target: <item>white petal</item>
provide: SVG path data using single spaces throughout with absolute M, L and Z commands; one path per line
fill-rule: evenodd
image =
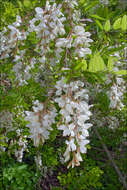
M 35 10 L 37 14 L 42 14 L 43 13 L 43 9 L 39 7 L 36 7 Z
M 81 156 L 79 152 L 78 151 L 75 155 L 77 160 L 80 162 L 81 161 L 83 161 Z
M 80 146 L 80 152 L 82 153 L 86 153 L 87 151 L 86 147 L 82 146 Z
M 71 130 L 67 129 L 63 131 L 63 136 L 67 136 L 70 135 L 70 131 Z

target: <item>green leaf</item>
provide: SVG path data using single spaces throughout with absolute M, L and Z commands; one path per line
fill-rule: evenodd
M 92 1 L 94 2 L 90 2 L 90 4 L 85 7 L 84 10 L 85 12 L 94 7 L 98 4 L 98 1 Z M 84 4 L 85 4 L 85 3 L 84 2 Z
M 109 57 L 108 62 L 108 63 L 107 67 L 109 71 L 112 71 L 113 67 L 114 59 L 114 57 Z
M 110 20 L 108 20 L 105 22 L 104 29 L 107 33 L 111 28 Z
M 86 60 L 82 60 L 82 69 L 84 72 L 87 68 L 87 65 Z
M 121 23 L 122 19 L 120 18 L 119 18 L 114 22 L 113 26 L 113 30 L 114 28 L 116 30 L 121 28 Z
M 84 4 L 85 2 L 85 0 L 79 0 L 79 3 Z
M 73 68 L 76 70 L 77 70 L 81 69 L 82 65 L 82 63 L 81 62 L 77 62 L 75 67 Z
M 87 65 L 86 60 L 83 59 L 83 60 L 79 62 L 80 61 L 77 61 L 76 66 L 73 68 L 76 70 L 80 70 L 81 68 L 84 72 L 87 68 Z
M 23 8 L 23 4 L 19 1 L 17 1 L 19 7 L 22 8 Z
M 127 70 L 118 70 L 120 71 L 115 71 L 114 74 L 119 75 L 127 75 Z
M 121 26 L 122 30 L 127 30 L 127 15 L 124 15 L 122 19 L 122 21 Z
M 95 21 L 101 30 L 103 30 L 103 27 L 101 23 L 99 22 L 101 21 L 96 20 Z
M 8 146 L 7 143 L 3 142 L 0 142 L 0 146 L 7 147 Z
M 3 139 L 5 139 L 7 137 L 0 135 L 0 140 Z
M 25 0 L 23 1 L 24 7 L 28 8 L 31 7 L 31 2 L 29 0 Z
M 93 15 L 89 15 L 92 17 L 100 20 L 105 20 L 105 19 L 97 15 L 92 14 Z
M 27 168 L 27 165 L 22 165 L 18 167 L 18 170 L 23 170 Z
M 103 59 L 98 52 L 97 54 L 93 54 L 95 55 L 91 58 L 89 65 L 89 70 L 90 72 L 94 72 L 103 71 L 105 69 L 105 65 Z

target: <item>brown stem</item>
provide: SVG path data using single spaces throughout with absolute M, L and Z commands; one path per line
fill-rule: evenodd
M 115 170 L 119 177 L 120 181 L 123 185 L 126 190 L 127 190 L 127 184 L 125 180 L 125 176 L 124 178 L 121 172 L 116 164 L 113 159 L 107 147 L 104 143 L 101 137 L 96 128 L 94 128 L 94 130 L 97 136 L 101 143 L 103 148 L 106 153 L 108 158 L 112 164 Z

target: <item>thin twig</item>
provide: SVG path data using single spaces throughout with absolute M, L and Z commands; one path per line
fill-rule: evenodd
M 112 164 L 114 168 L 120 179 L 120 181 L 123 185 L 126 190 L 127 190 L 127 184 L 125 180 L 125 176 L 124 178 L 121 172 L 116 164 L 113 159 L 107 147 L 104 143 L 101 137 L 96 128 L 94 128 L 94 130 L 103 147 L 103 149 L 104 149 L 106 153 L 108 158 Z

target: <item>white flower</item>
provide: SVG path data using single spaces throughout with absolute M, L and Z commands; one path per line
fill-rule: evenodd
M 59 38 L 56 42 L 56 47 L 65 47 L 66 41 L 66 39 L 64 38 Z
M 74 28 L 74 32 L 78 35 L 83 35 L 85 31 L 83 26 L 75 26 Z
M 68 122 L 72 121 L 72 119 L 70 115 L 68 115 L 64 118 L 66 119 L 66 123 L 70 123 Z
M 80 152 L 82 153 L 86 153 L 87 152 L 87 148 L 83 145 L 81 143 L 80 148 Z
M 38 15 L 44 14 L 43 13 L 43 9 L 39 7 L 36 7 L 35 10 Z
M 69 115 L 70 114 L 66 111 L 68 110 L 62 109 L 60 110 L 60 114 L 64 116 L 65 117 Z
M 49 11 L 51 6 L 50 7 L 49 1 L 46 1 L 46 3 L 45 10 L 48 11 Z
M 13 33 L 17 32 L 17 29 L 12 25 L 8 25 L 8 27 Z
M 61 27 L 60 27 L 58 31 L 60 35 L 64 35 L 65 33 L 65 29 Z M 71 43 L 70 41 L 70 44 L 68 44 L 68 48 L 72 46 L 70 45 Z
M 16 22 L 13 23 L 13 25 L 19 27 L 21 25 L 22 21 L 20 16 L 17 16 L 16 18 Z
M 66 144 L 68 145 L 70 150 L 75 151 L 76 149 L 76 145 L 74 143 L 74 139 L 73 137 L 70 141 L 66 140 Z
M 60 89 L 56 91 L 56 95 L 61 95 L 62 93 L 61 89 Z
M 83 89 L 80 91 L 76 92 L 75 96 L 73 97 L 76 99 L 80 97 L 81 98 L 83 98 L 85 96 L 86 99 L 88 99 L 88 94 L 85 94 L 89 92 L 87 91 L 89 90 Z
M 70 148 L 69 145 L 66 149 L 65 153 L 64 154 L 65 159 L 64 162 L 66 162 L 70 160 Z
M 55 118 L 57 114 L 55 108 L 52 108 L 52 111 L 48 110 L 48 113 L 45 112 L 43 103 L 40 103 L 38 100 L 34 101 L 33 112 L 25 111 L 27 112 L 25 112 L 27 116 L 26 115 L 25 120 L 29 121 L 29 124 L 26 126 L 30 128 L 30 136 L 33 140 L 34 141 L 34 145 L 37 146 L 41 143 L 40 142 L 44 143 L 45 139 L 48 139 L 49 137 L 49 130 L 53 130 L 51 126 L 52 126 L 53 123 L 55 123 Z M 43 111 L 44 109 L 44 113 Z
M 42 161 L 41 156 L 38 152 L 37 156 L 35 156 L 35 161 L 38 168 L 42 166 Z
M 65 108 L 67 111 L 68 112 L 71 114 L 73 114 L 73 110 L 71 104 L 66 104 Z
M 84 57 L 86 56 L 84 55 L 91 54 L 91 50 L 88 48 L 81 48 L 77 50 L 76 49 L 76 53 L 78 53 L 79 57 Z
M 37 108 L 37 106 L 33 106 L 34 113 L 35 112 L 37 112 L 43 110 L 43 104 L 39 104 Z
M 17 22 L 22 23 L 21 17 L 19 16 L 17 16 L 16 19 Z
M 75 154 L 77 161 L 81 162 L 82 160 L 83 162 L 80 152 L 78 152 Z
M 84 126 L 85 129 L 88 129 L 93 126 L 92 125 L 91 123 L 85 123 Z
M 81 115 L 79 116 L 78 117 L 78 121 L 77 122 L 79 126 L 81 126 L 85 124 L 83 123 L 89 119 L 88 115 Z
M 60 105 L 59 106 L 63 108 L 65 106 L 65 102 L 63 98 L 59 97 L 61 98 L 56 98 L 55 101 L 56 102 Z M 60 95 L 60 93 L 59 94 L 57 90 L 56 95 Z M 62 91 L 58 91 L 60 92 Z
M 63 136 L 70 136 L 68 135 L 74 136 L 74 131 L 73 131 L 75 127 L 75 125 L 73 123 L 67 126 L 63 125 L 61 125 L 59 126 L 58 129 L 63 130 Z
M 121 109 L 123 106 L 124 108 L 124 106 L 121 100 L 122 100 L 123 94 L 123 93 L 125 90 L 124 86 L 124 82 L 123 81 L 123 85 L 121 89 L 121 83 L 122 81 L 118 79 L 117 82 L 118 82 L 118 86 L 117 84 L 113 84 L 113 86 L 112 86 L 110 91 L 108 92 L 107 93 L 109 97 L 110 101 L 110 103 L 109 107 L 115 109 L 116 108 Z M 119 84 L 120 82 L 120 86 L 119 88 Z
M 58 127 L 59 130 L 63 130 L 63 136 L 69 136 L 69 140 L 66 140 L 67 148 L 64 155 L 65 159 L 65 161 L 69 161 L 70 157 L 70 152 L 73 152 L 73 158 L 71 162 L 69 163 L 68 167 L 72 166 L 72 167 L 80 165 L 80 161 L 82 161 L 82 159 L 80 153 L 86 153 L 87 149 L 85 145 L 89 143 L 89 140 L 86 139 L 89 135 L 88 129 L 93 125 L 90 123 L 84 123 L 89 119 L 92 114 L 89 110 L 91 106 L 90 107 L 86 101 L 87 99 L 88 101 L 88 91 L 87 89 L 83 89 L 84 85 L 84 83 L 80 81 L 75 81 L 68 84 L 64 83 L 64 78 L 61 79 L 61 80 L 57 82 L 56 87 L 56 95 L 55 102 L 57 102 L 60 108 L 59 114 L 60 113 L 62 118 L 61 121 L 62 121 L 62 125 L 59 124 Z M 60 91 L 60 95 L 59 95 L 57 91 Z
M 45 63 L 46 59 L 46 58 L 47 57 L 43 56 L 38 60 L 42 63 Z

